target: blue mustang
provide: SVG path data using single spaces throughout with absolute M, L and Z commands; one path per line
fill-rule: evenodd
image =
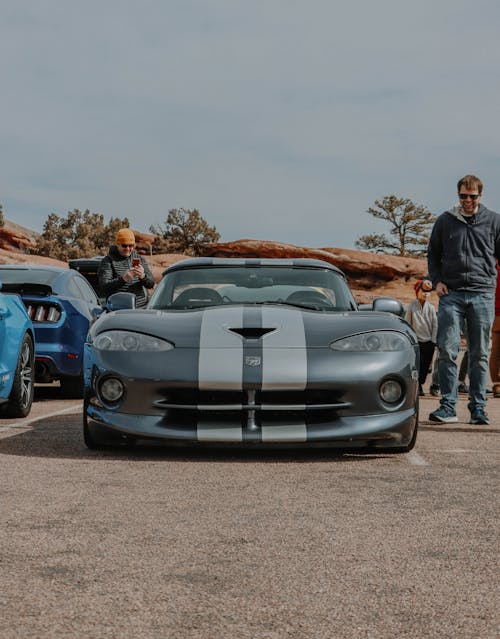
M 0 277 L 5 291 L 19 294 L 33 323 L 36 340 L 35 361 L 35 382 L 45 382 L 60 380 L 63 393 L 67 396 L 82 397 L 83 383 L 83 346 L 89 327 L 102 311 L 96 293 L 86 279 L 75 270 L 62 267 L 33 265 L 0 265 Z
M 34 390 L 34 332 L 32 323 L 21 300 L 18 295 L 5 295 L 0 291 L 0 416 L 13 417 L 24 417 L 29 414 L 33 400 Z M 0 290 L 3 284 L 0 280 Z

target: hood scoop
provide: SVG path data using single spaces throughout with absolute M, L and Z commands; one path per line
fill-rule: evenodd
M 276 330 L 276 328 L 249 327 L 248 327 L 243 328 L 229 328 L 228 330 L 241 336 L 245 339 L 250 339 L 254 340 L 261 339 L 263 336 Z

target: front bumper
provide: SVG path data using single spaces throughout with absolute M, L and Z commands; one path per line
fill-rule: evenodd
M 223 420 L 206 416 L 195 424 L 176 423 L 164 416 L 119 413 L 91 403 L 86 407 L 86 414 L 88 419 L 117 433 L 138 438 L 149 438 L 162 440 L 171 444 L 219 444 L 241 446 L 285 447 L 289 446 L 353 448 L 398 448 L 409 444 L 417 424 L 417 410 L 412 408 L 389 414 L 338 417 L 334 421 L 310 423 L 297 418 L 277 420 L 270 422 L 263 420 L 251 427 L 238 421 Z
M 178 349 L 163 354 L 153 353 L 146 357 L 123 353 L 100 353 L 87 346 L 85 356 L 86 414 L 89 421 L 121 434 L 141 438 L 155 438 L 174 444 L 219 444 L 241 446 L 330 446 L 342 448 L 370 447 L 375 448 L 402 448 L 412 441 L 418 418 L 418 359 L 412 350 L 366 356 L 333 352 L 329 349 L 318 349 L 307 353 L 307 377 L 299 379 L 294 367 L 276 367 L 276 380 L 266 386 L 253 369 L 236 379 L 215 378 L 209 383 L 200 384 L 197 377 L 199 357 L 195 349 Z M 103 399 L 100 386 L 107 377 L 118 378 L 123 385 L 124 394 L 116 404 L 110 404 Z M 395 404 L 387 404 L 381 399 L 380 387 L 387 379 L 399 381 L 403 397 Z M 220 366 L 219 371 L 223 376 L 226 370 Z

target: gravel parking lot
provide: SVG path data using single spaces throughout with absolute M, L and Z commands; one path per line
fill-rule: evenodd
M 460 397 L 459 424 L 430 424 L 426 415 L 438 405 L 435 397 L 421 399 L 421 429 L 415 450 L 408 455 L 338 455 L 319 451 L 255 452 L 173 450 L 153 445 L 103 452 L 89 452 L 82 442 L 80 402 L 59 400 L 51 388 L 41 390 L 29 420 L 0 420 L 1 518 L 0 626 L 2 638 L 94 637 L 257 638 L 406 637 L 495 638 L 499 636 L 498 446 L 500 431 L 500 400 L 489 400 L 490 426 L 467 425 L 466 397 Z

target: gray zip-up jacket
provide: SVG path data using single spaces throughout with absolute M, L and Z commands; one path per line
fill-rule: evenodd
M 477 212 L 468 222 L 461 213 L 461 207 L 457 206 L 439 216 L 433 227 L 428 248 L 428 272 L 434 286 L 439 282 L 445 283 L 450 290 L 463 291 L 480 291 L 489 292 L 495 290 L 497 277 L 496 260 L 500 260 L 500 215 L 480 204 Z
M 134 293 L 136 297 L 136 306 L 141 307 L 146 305 L 148 300 L 146 289 L 151 289 L 154 285 L 154 278 L 144 258 L 140 255 L 133 251 L 129 257 L 125 257 L 120 254 L 116 245 L 112 245 L 107 256 L 102 259 L 98 269 L 98 281 L 100 292 L 106 298 L 113 293 L 121 291 Z M 122 275 L 132 267 L 132 258 L 141 258 L 141 263 L 144 269 L 145 277 L 141 280 L 136 276 L 129 283 L 123 279 Z

